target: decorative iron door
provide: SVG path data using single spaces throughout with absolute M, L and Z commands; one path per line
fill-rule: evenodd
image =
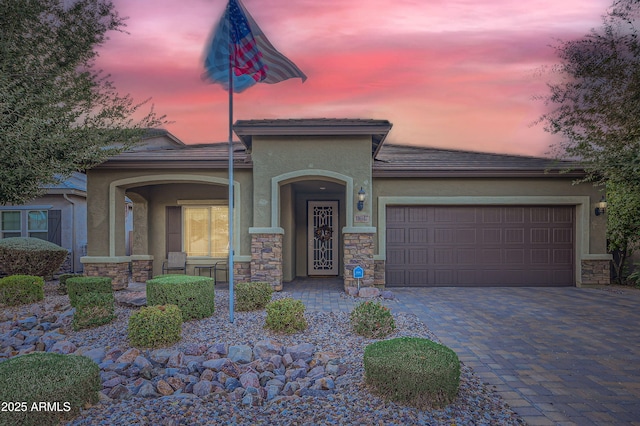
M 338 251 L 338 238 L 339 234 L 338 219 L 338 201 L 308 201 L 308 275 L 338 275 L 339 266 Z

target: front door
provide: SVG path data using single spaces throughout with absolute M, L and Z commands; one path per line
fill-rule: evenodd
M 339 233 L 338 220 L 338 201 L 308 201 L 308 275 L 338 275 L 339 268 L 338 255 L 338 237 Z

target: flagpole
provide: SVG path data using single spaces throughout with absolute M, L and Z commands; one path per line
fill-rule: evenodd
M 228 142 L 228 169 L 229 191 L 228 200 L 229 210 L 228 214 L 229 230 L 229 254 L 228 269 L 229 291 L 229 300 L 230 322 L 234 324 L 234 247 L 233 243 L 234 227 L 234 196 L 233 149 L 233 73 L 234 49 L 232 43 L 231 37 L 229 37 L 229 105 Z

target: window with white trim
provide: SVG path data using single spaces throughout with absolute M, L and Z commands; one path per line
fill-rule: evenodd
M 228 206 L 224 205 L 216 205 L 214 206 L 183 206 L 183 247 L 188 256 L 199 257 L 224 257 L 228 256 Z
M 48 212 L 45 210 L 32 210 L 27 212 L 27 233 L 29 237 L 38 238 L 44 240 L 48 240 Z
M 0 235 L 2 238 L 21 237 L 21 211 L 2 211 L 0 215 Z

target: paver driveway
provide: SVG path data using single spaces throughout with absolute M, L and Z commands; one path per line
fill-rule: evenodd
M 562 424 L 593 425 L 640 424 L 640 292 L 632 290 L 569 288 L 394 288 L 401 309 L 416 313 L 429 328 L 487 383 L 494 385 L 510 406 L 531 425 Z
M 494 386 L 511 407 L 531 425 L 605 425 L 640 424 L 640 291 L 565 287 L 561 288 L 392 288 L 397 300 L 387 303 L 394 311 L 414 313 L 449 347 L 486 382 Z M 338 280 L 296 280 L 283 288 L 305 303 L 307 310 L 352 311 L 355 299 L 342 297 L 342 283 Z

